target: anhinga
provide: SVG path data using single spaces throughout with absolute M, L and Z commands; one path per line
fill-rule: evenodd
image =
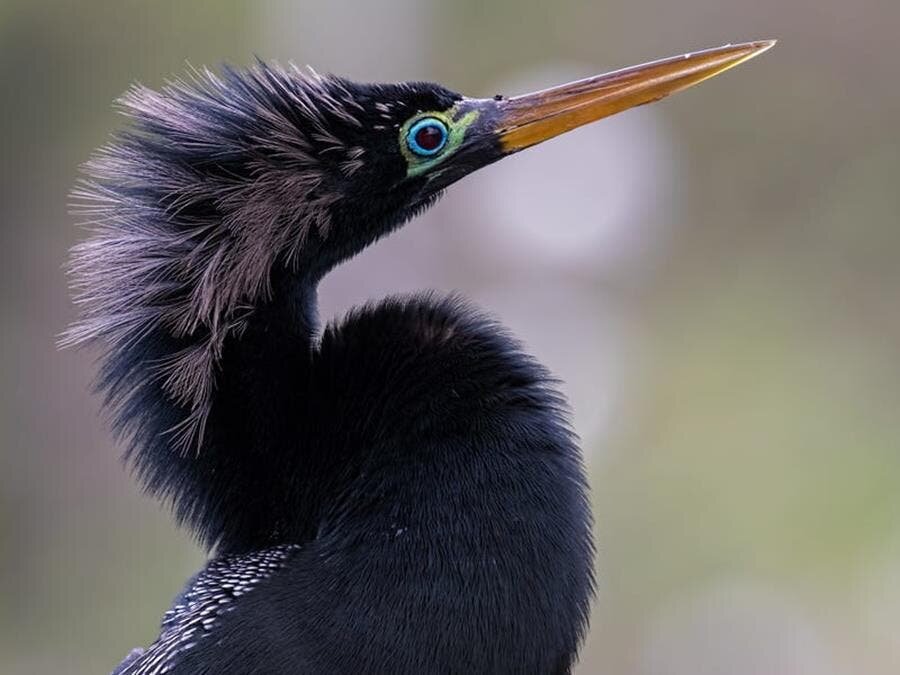
M 698 83 L 767 50 L 773 42 L 754 42 L 680 56 L 512 98 L 471 99 L 429 83 L 371 85 L 260 63 L 248 70 L 200 71 L 155 91 L 135 86 L 122 100 L 134 123 L 87 164 L 88 178 L 75 193 L 94 233 L 74 250 L 71 268 L 82 317 L 65 338 L 70 343 L 97 341 L 103 346 L 99 383 L 116 429 L 128 442 L 127 456 L 148 492 L 171 503 L 177 516 L 215 556 L 186 586 L 164 618 L 158 639 L 146 649 L 133 651 L 115 673 L 152 673 L 569 673 L 586 630 L 593 585 L 592 522 L 582 458 L 553 379 L 495 322 L 456 297 L 416 296 L 372 302 L 320 331 L 316 305 L 316 286 L 327 272 L 433 204 L 449 185 L 479 168 L 576 127 Z

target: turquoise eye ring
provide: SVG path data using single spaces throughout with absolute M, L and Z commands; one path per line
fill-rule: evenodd
M 446 146 L 450 132 L 445 122 L 435 117 L 424 117 L 411 126 L 407 133 L 406 142 L 410 151 L 418 156 L 429 157 L 436 155 Z

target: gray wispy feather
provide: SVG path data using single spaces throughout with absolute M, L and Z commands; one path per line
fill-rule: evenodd
M 361 110 L 340 78 L 261 63 L 246 71 L 225 70 L 221 76 L 205 69 L 192 71 L 187 78 L 172 80 L 158 92 L 137 84 L 120 99 L 121 108 L 133 123 L 85 164 L 86 177 L 74 191 L 74 209 L 93 235 L 73 249 L 70 270 L 81 319 L 64 334 L 62 344 L 100 343 L 107 369 L 100 379 L 121 432 L 134 434 L 127 412 L 143 386 L 134 377 L 158 379 L 166 396 L 184 412 L 169 429 L 174 446 L 183 452 L 200 447 L 226 338 L 241 331 L 254 307 L 271 295 L 270 275 L 274 264 L 297 265 L 298 253 L 309 237 L 327 238 L 330 225 L 329 206 L 337 200 L 334 172 L 350 175 L 361 166 L 362 148 L 345 146 L 329 129 L 361 125 L 354 115 Z M 139 370 L 121 364 L 121 354 L 136 350 L 151 335 L 164 335 L 176 347 Z

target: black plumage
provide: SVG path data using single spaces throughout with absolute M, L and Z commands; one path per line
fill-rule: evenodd
M 459 298 L 423 294 L 374 302 L 321 330 L 316 309 L 316 287 L 325 273 L 435 202 L 445 187 L 481 166 L 608 113 L 610 86 L 623 79 L 622 72 L 515 99 L 469 99 L 427 82 L 374 86 L 260 63 L 248 71 L 198 72 L 157 92 L 135 87 L 122 101 L 133 123 L 87 165 L 88 177 L 74 194 L 94 234 L 74 250 L 71 274 L 83 317 L 67 334 L 66 343 L 97 342 L 102 347 L 99 386 L 138 477 L 216 556 L 177 598 L 152 646 L 130 653 L 116 673 L 567 673 L 585 634 L 593 585 L 591 515 L 582 460 L 556 382 L 497 323 Z M 719 71 L 763 49 L 749 45 L 704 54 L 703 72 Z M 660 97 L 658 64 L 634 70 L 655 90 L 614 103 L 619 109 Z M 671 91 L 687 85 L 672 78 Z

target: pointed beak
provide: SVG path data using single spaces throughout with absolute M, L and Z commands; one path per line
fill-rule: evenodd
M 726 46 L 682 55 L 580 80 L 534 93 L 496 101 L 496 113 L 492 115 L 495 137 L 502 155 L 514 153 L 589 123 L 633 107 L 656 101 L 676 92 L 688 88 L 734 67 L 768 50 L 776 43 L 773 39 Z

